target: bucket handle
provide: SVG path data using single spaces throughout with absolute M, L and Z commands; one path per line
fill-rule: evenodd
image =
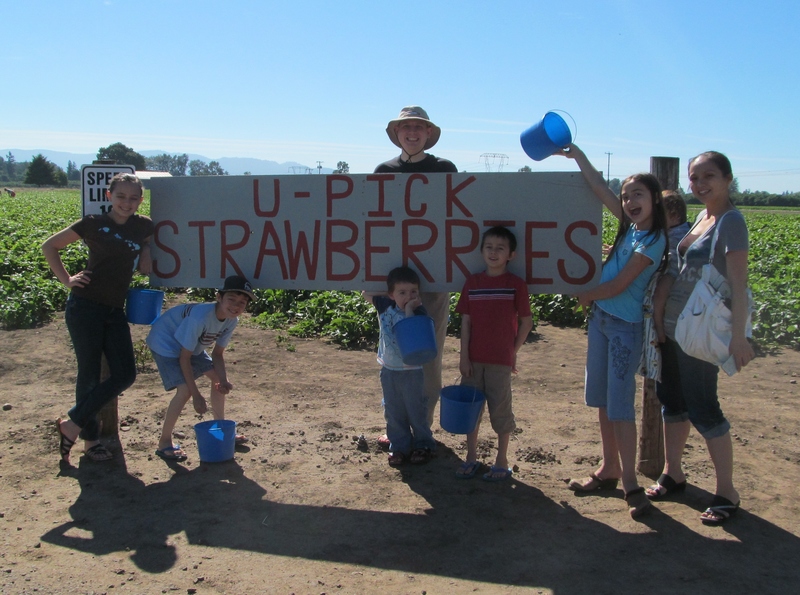
M 573 124 L 574 132 L 572 135 L 572 141 L 574 144 L 577 137 L 578 130 L 577 125 L 575 120 L 570 113 L 565 110 L 557 109 L 552 109 L 547 112 L 558 112 L 567 115 Z
M 477 392 L 478 392 L 477 386 L 473 385 L 465 385 L 468 387 L 473 388 L 473 397 L 471 403 L 472 404 L 474 404 L 477 396 Z M 463 376 L 460 375 L 456 377 L 455 376 L 453 384 L 457 384 L 460 386 L 464 386 L 461 382 L 462 379 L 463 381 Z

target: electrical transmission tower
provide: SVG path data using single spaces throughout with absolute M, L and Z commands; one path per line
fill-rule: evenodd
M 495 171 L 500 172 L 503 170 L 503 166 L 508 162 L 509 158 L 506 154 L 490 153 L 483 153 L 480 157 L 484 162 L 487 172 Z
M 313 170 L 309 167 L 305 166 L 290 166 L 289 171 L 293 174 L 311 174 Z

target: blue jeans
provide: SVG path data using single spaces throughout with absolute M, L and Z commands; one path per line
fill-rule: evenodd
M 65 321 L 71 337 L 78 366 L 76 386 L 76 405 L 67 412 L 71 420 L 82 429 L 81 438 L 91 441 L 99 439 L 100 429 L 96 416 L 103 406 L 133 384 L 136 376 L 135 359 L 130 331 L 124 310 L 72 295 L 68 298 L 65 313 Z M 110 376 L 100 383 L 102 354 L 106 355 Z
M 665 423 L 681 422 L 688 419 L 705 439 L 710 439 L 724 435 L 730 430 L 730 424 L 721 411 L 717 393 L 717 384 L 719 369 L 716 365 L 698 359 L 685 354 L 676 342 L 668 338 L 661 348 L 662 358 L 662 381 L 657 384 L 657 396 L 662 405 L 662 415 Z
M 588 336 L 587 359 L 585 377 L 585 401 L 588 406 L 607 409 L 607 416 L 610 421 L 635 421 L 636 374 L 640 362 L 643 345 L 643 322 L 632 323 L 609 314 L 595 305 L 592 309 L 588 327 Z
M 422 369 L 397 371 L 381 367 L 380 377 L 383 394 L 384 413 L 387 424 L 387 435 L 390 441 L 390 449 L 392 453 L 410 454 L 412 450 L 423 448 L 434 450 L 436 446 L 428 420 L 428 399 L 424 392 L 424 381 Z

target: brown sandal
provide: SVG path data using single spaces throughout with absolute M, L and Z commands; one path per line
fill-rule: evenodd
M 62 418 L 57 418 L 56 424 L 60 442 L 59 446 L 61 458 L 65 463 L 69 463 L 70 452 L 76 441 L 70 439 L 62 432 L 61 428 Z
M 568 488 L 576 492 L 590 492 L 602 490 L 612 490 L 616 489 L 619 481 L 617 478 L 608 478 L 604 479 L 599 477 L 593 472 L 589 477 L 579 480 L 569 480 Z
M 431 449 L 425 448 L 419 448 L 412 451 L 410 458 L 410 462 L 413 464 L 425 464 L 429 462 L 432 457 L 432 453 Z
M 388 458 L 388 462 L 390 466 L 394 467 L 398 467 L 405 464 L 409 458 L 405 454 L 397 452 L 399 453 L 390 453 Z
M 112 460 L 114 457 L 113 453 L 103 445 L 98 443 L 85 451 L 84 456 L 94 462 L 102 462 Z

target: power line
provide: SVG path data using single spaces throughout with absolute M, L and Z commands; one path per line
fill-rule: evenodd
M 508 155 L 496 153 L 483 153 L 480 157 L 484 162 L 487 172 L 493 171 L 492 168 L 496 166 L 498 173 L 502 171 L 503 167 L 509 160 Z

